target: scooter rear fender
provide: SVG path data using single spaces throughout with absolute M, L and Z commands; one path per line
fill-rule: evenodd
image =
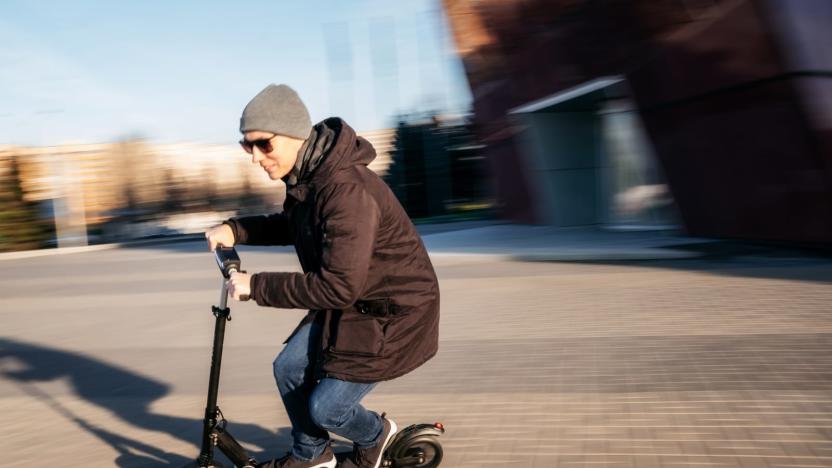
M 444 432 L 444 428 L 429 424 L 416 424 L 407 427 L 397 433 L 390 446 L 393 446 L 410 439 L 427 435 L 428 436 L 441 436 Z

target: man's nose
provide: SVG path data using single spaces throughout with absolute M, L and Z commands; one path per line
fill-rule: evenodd
M 252 147 L 252 163 L 255 164 L 264 159 L 264 156 L 257 146 Z

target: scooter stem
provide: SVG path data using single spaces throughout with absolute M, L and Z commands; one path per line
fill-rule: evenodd
M 217 404 L 218 391 L 226 320 L 230 320 L 230 310 L 227 306 L 228 291 L 225 278 L 223 278 L 221 286 L 220 305 L 211 308 L 216 317 L 208 393 L 204 422 L 201 451 L 198 460 L 199 466 L 211 466 L 213 462 L 213 449 L 215 442 L 212 438 L 213 430 L 217 423 L 218 412 Z
M 223 278 L 221 284 L 220 301 L 219 308 L 224 309 L 227 307 L 228 291 L 226 279 Z M 235 272 L 238 270 L 231 270 L 231 272 Z

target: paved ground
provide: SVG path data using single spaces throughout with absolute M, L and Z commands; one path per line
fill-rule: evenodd
M 441 282 L 443 303 L 441 351 L 432 362 L 403 379 L 381 385 L 366 401 L 368 407 L 385 410 L 400 423 L 443 421 L 449 431 L 442 437 L 448 467 L 514 466 L 523 467 L 832 467 L 832 266 L 828 259 L 759 253 L 753 256 L 666 260 L 634 263 L 555 263 L 511 261 L 499 256 L 437 255 L 434 259 Z M 209 306 L 217 301 L 219 282 L 212 259 L 200 243 L 172 244 L 3 261 L 0 326 L 0 408 L 6 432 L 0 442 L 3 466 L 179 466 L 197 454 L 213 326 Z M 260 456 L 281 454 L 288 446 L 287 420 L 272 388 L 271 360 L 301 312 L 262 309 L 248 303 L 234 306 L 227 337 L 220 402 L 235 435 Z M 243 249 L 244 266 L 251 271 L 296 269 L 293 253 Z

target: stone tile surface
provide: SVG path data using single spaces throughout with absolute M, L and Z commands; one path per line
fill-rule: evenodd
M 444 467 L 749 467 L 800 468 L 832 466 L 832 264 L 826 259 L 806 257 L 736 257 L 628 263 L 527 263 L 489 257 L 440 255 L 434 258 L 442 289 L 441 350 L 434 360 L 404 378 L 382 384 L 365 401 L 366 406 L 388 413 L 401 424 L 441 421 L 446 425 Z M 0 442 L 3 466 L 179 466 L 197 454 L 213 327 L 209 307 L 217 301 L 219 284 L 212 258 L 200 243 L 179 244 L 4 261 L 0 277 L 5 288 L 0 315 L 0 407 L 8 430 Z M 288 422 L 273 387 L 271 361 L 303 312 L 259 308 L 249 303 L 232 305 L 219 401 L 235 436 L 261 457 L 281 454 L 289 445 Z M 242 248 L 241 255 L 248 271 L 298 270 L 292 252 Z

